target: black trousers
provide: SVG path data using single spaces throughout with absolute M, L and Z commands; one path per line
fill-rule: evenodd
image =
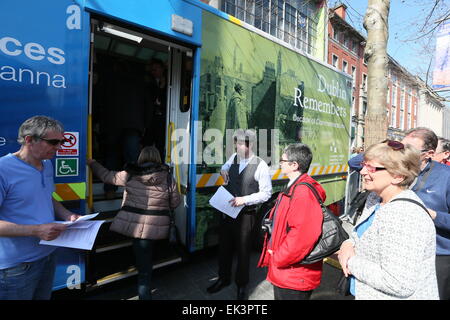
M 450 300 L 450 256 L 445 255 L 436 255 L 436 270 L 440 300 Z
M 252 232 L 256 219 L 256 210 L 247 210 L 244 208 L 235 220 L 227 216 L 222 219 L 219 236 L 219 277 L 226 280 L 231 280 L 233 256 L 236 251 L 237 255 L 237 264 L 235 278 L 235 282 L 238 287 L 241 287 L 247 285 L 249 281 L 249 272 L 250 256 L 252 241 Z
M 151 291 L 151 282 L 153 267 L 153 263 L 152 259 L 154 248 L 154 244 L 155 240 L 145 239 L 133 239 L 133 250 L 135 255 L 136 267 L 138 271 L 138 288 L 139 300 L 152 300 Z
M 301 291 L 290 289 L 282 288 L 275 286 L 274 287 L 274 299 L 277 300 L 309 300 L 311 296 L 313 291 Z

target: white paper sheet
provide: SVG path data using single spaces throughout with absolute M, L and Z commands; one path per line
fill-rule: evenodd
M 93 246 L 101 224 L 105 222 L 104 220 L 94 221 L 87 221 L 98 215 L 98 213 L 94 214 L 86 215 L 81 217 L 73 222 L 63 221 L 65 222 L 58 221 L 58 223 L 63 223 L 68 225 L 66 230 L 61 233 L 56 239 L 49 241 L 41 240 L 39 243 L 43 245 L 50 245 L 55 246 L 75 248 L 87 250 L 91 250 Z
M 234 198 L 234 196 L 227 191 L 222 185 L 211 198 L 209 201 L 210 205 L 222 212 L 235 219 L 244 206 L 234 207 L 229 203 L 230 200 Z

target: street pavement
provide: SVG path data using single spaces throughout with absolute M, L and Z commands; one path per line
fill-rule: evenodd
M 236 300 L 236 287 L 234 283 L 215 294 L 208 294 L 205 289 L 217 280 L 217 248 L 210 248 L 190 255 L 187 261 L 167 266 L 154 270 L 152 282 L 152 300 Z M 114 282 L 85 293 L 80 291 L 76 292 L 66 290 L 54 293 L 53 299 L 58 300 L 76 299 L 85 300 L 137 300 L 136 276 Z M 260 253 L 254 250 L 251 255 L 251 269 L 250 282 L 248 287 L 249 300 L 273 300 L 273 287 L 266 279 L 266 268 L 256 268 Z M 335 289 L 341 270 L 327 263 L 324 263 L 324 270 L 321 284 L 312 294 L 311 300 L 351 300 L 351 297 L 345 297 L 337 293 Z

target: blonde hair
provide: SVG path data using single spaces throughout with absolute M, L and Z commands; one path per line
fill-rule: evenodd
M 395 149 L 387 144 L 389 143 L 387 142 L 371 145 L 366 151 L 364 155 L 364 160 L 375 160 L 385 167 L 390 174 L 403 176 L 404 179 L 398 186 L 405 188 L 411 184 L 420 171 L 420 153 L 414 148 L 409 145 L 404 145 L 404 148 L 400 149 Z
M 142 149 L 138 158 L 137 163 L 139 165 L 149 162 L 161 164 L 162 163 L 160 153 L 156 147 L 154 146 L 147 146 Z

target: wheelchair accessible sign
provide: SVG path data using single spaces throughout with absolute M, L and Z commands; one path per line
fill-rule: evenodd
M 55 176 L 58 177 L 78 176 L 78 158 L 56 158 L 56 172 Z

